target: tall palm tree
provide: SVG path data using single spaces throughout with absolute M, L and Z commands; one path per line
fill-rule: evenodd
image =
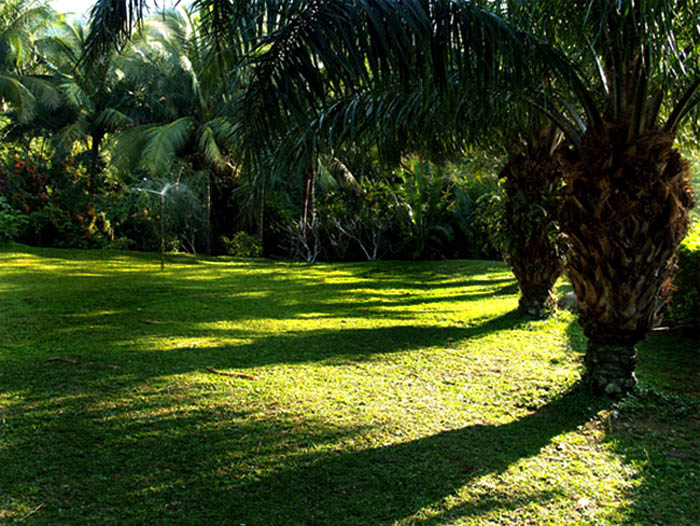
M 188 11 L 165 10 L 144 21 L 144 31 L 134 41 L 120 65 L 125 75 L 140 87 L 139 102 L 145 109 L 140 123 L 120 135 L 116 149 L 122 162 L 131 168 L 140 165 L 156 175 L 167 172 L 178 157 L 190 157 L 195 164 L 195 169 L 212 169 L 225 170 L 229 164 L 226 158 L 225 137 L 228 127 L 228 121 L 223 112 L 235 89 L 236 81 L 220 82 L 215 55 L 202 39 L 196 21 Z
M 226 61 L 219 60 L 215 49 L 201 35 L 198 17 L 186 9 L 178 10 L 169 9 L 154 14 L 143 22 L 142 31 L 134 38 L 120 64 L 125 76 L 139 86 L 138 100 L 144 111 L 140 122 L 118 136 L 115 147 L 115 163 L 129 170 L 140 168 L 155 176 L 163 176 L 180 170 L 184 162 L 188 167 L 185 173 L 196 172 L 206 181 L 204 191 L 209 224 L 212 216 L 212 190 L 217 191 L 217 186 L 212 184 L 216 180 L 234 175 L 238 170 L 234 162 L 228 139 L 231 127 L 228 109 L 235 100 L 239 86 L 238 76 L 234 73 L 224 80 L 220 68 L 226 67 Z M 210 242 L 207 235 L 207 251 Z
M 75 117 L 58 131 L 56 140 L 70 149 L 76 141 L 84 141 L 90 151 L 89 178 L 89 187 L 94 190 L 98 175 L 102 170 L 101 155 L 107 136 L 132 124 L 133 120 L 128 114 L 131 106 L 124 96 L 124 90 L 120 89 L 121 79 L 116 63 L 116 55 L 113 50 L 99 58 L 96 62 L 88 65 L 85 60 L 87 30 L 84 24 L 66 21 L 55 24 L 51 35 L 39 42 L 44 64 L 53 73 L 53 81 L 62 96 L 65 105 Z

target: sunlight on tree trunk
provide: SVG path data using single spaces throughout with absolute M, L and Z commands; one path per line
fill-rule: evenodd
M 586 369 L 585 378 L 596 391 L 615 396 L 628 392 L 635 384 L 634 368 L 636 361 L 634 346 L 659 323 L 661 311 L 670 298 L 671 281 L 675 267 L 675 250 L 687 232 L 693 200 L 687 164 L 673 147 L 674 136 L 654 129 L 627 144 L 625 127 L 608 124 L 604 138 L 589 134 L 585 139 L 579 155 L 564 152 L 566 187 L 559 213 L 560 226 L 569 243 L 568 272 L 580 305 L 580 322 L 589 341 L 585 359 Z

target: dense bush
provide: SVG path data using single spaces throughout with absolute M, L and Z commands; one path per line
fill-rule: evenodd
M 231 239 L 222 235 L 221 240 L 228 254 L 235 257 L 260 257 L 262 254 L 262 244 L 260 239 L 256 236 L 251 235 L 243 231 L 239 231 Z
M 400 251 L 404 256 L 414 259 L 431 259 L 443 257 L 451 251 L 449 245 L 454 239 L 454 230 L 450 220 L 454 202 L 454 181 L 444 170 L 421 160 L 415 159 L 404 165 L 402 170 L 397 171 L 397 193 L 400 198 L 402 214 L 399 215 L 403 239 L 400 246 Z
M 5 242 L 12 241 L 16 239 L 23 226 L 27 221 L 26 216 L 13 209 L 9 204 L 4 196 L 0 196 L 0 242 Z
M 227 195 L 212 202 L 212 195 L 219 191 L 215 177 L 194 170 L 184 161 L 159 177 L 141 171 L 125 172 L 110 167 L 96 177 L 88 175 L 89 157 L 83 144 L 67 153 L 48 141 L 19 135 L 0 144 L 0 196 L 3 200 L 1 221 L 2 237 L 33 245 L 84 248 L 115 248 L 151 251 L 160 249 L 160 190 L 170 185 L 164 200 L 165 247 L 167 251 L 210 252 L 210 239 L 216 239 L 214 251 L 242 256 L 261 255 L 261 241 L 232 236 L 238 230 L 250 232 L 258 229 L 258 201 L 254 201 L 253 220 L 243 224 L 237 215 L 246 211 L 247 195 L 239 180 L 226 181 Z M 316 212 L 304 231 L 298 221 L 300 196 L 291 181 L 279 181 L 265 198 L 264 219 L 265 254 L 310 260 L 328 260 L 482 258 L 498 258 L 499 188 L 496 178 L 487 171 L 477 171 L 469 164 L 449 165 L 442 168 L 416 158 L 407 159 L 396 170 L 383 169 L 371 155 L 352 166 L 358 178 L 335 175 L 335 185 L 319 179 L 316 185 Z M 217 222 L 212 233 L 212 216 Z
M 670 320 L 675 327 L 682 329 L 692 329 L 697 336 L 697 331 L 700 326 L 700 221 L 696 221 L 678 250 L 678 272 L 674 280 L 675 290 L 673 294 Z
M 456 237 L 459 243 L 457 256 L 472 259 L 497 259 L 502 258 L 507 241 L 503 226 L 503 218 L 505 195 L 498 179 L 494 174 L 484 173 L 477 173 L 461 177 L 457 182 L 454 190 L 453 219 L 456 225 Z
M 111 222 L 98 197 L 88 191 L 87 177 L 83 166 L 69 155 L 31 155 L 18 149 L 14 151 L 5 150 L 0 161 L 0 193 L 9 208 L 23 214 L 26 220 L 16 224 L 17 230 L 14 237 L 20 241 L 35 245 L 86 248 L 102 247 L 110 243 L 114 238 Z
M 500 258 L 498 234 L 501 211 L 499 204 L 501 191 L 496 176 L 487 173 L 467 174 L 460 172 L 461 166 L 444 169 L 419 161 L 408 162 L 399 170 L 373 178 L 362 178 L 354 184 L 341 185 L 325 193 L 318 210 L 321 226 L 320 233 L 322 249 L 321 258 L 334 260 L 379 259 L 386 257 L 403 259 L 478 258 Z
M 325 249 L 322 255 L 328 259 L 353 259 L 360 257 L 369 260 L 377 260 L 396 250 L 394 246 L 399 228 L 398 221 L 400 206 L 394 190 L 386 180 L 375 181 L 364 179 L 355 186 L 346 186 L 338 188 L 327 193 L 319 210 Z M 362 256 L 357 253 L 358 249 Z

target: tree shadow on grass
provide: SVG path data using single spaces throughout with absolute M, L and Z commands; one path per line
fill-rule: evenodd
M 219 406 L 183 412 L 151 405 L 151 415 L 140 415 L 136 407 L 116 407 L 106 415 L 84 400 L 73 399 L 57 400 L 63 415 L 40 423 L 41 407 L 32 411 L 42 432 L 8 441 L 1 450 L 6 461 L 0 474 L 0 487 L 8 488 L 4 498 L 22 500 L 27 485 L 36 489 L 35 499 L 45 504 L 35 518 L 40 524 L 145 524 L 192 524 L 221 523 L 267 526 L 289 525 L 342 526 L 388 525 L 411 516 L 428 506 L 436 506 L 467 484 L 484 475 L 501 473 L 518 460 L 535 456 L 557 436 L 584 424 L 606 403 L 575 390 L 557 398 L 527 416 L 503 425 L 473 425 L 399 443 L 357 450 L 344 441 L 367 431 L 357 427 L 340 428 L 311 418 L 301 420 L 283 415 L 261 418 L 235 409 Z M 495 495 L 450 509 L 450 518 L 476 516 L 495 510 L 516 508 L 528 499 L 547 499 L 555 493 L 522 495 Z
M 478 339 L 501 331 L 514 329 L 529 322 L 530 318 L 524 316 L 517 312 L 513 311 L 469 327 L 418 326 L 404 325 L 371 328 L 330 330 L 324 329 L 295 332 L 288 332 L 278 336 L 267 336 L 246 345 L 210 349 L 212 359 L 217 359 L 217 364 L 225 367 L 246 368 L 282 363 L 286 364 L 308 362 L 347 363 L 368 360 L 376 356 L 405 351 L 458 345 L 468 340 Z M 180 351 L 175 354 L 185 354 L 189 351 Z
M 150 377 L 186 373 L 192 371 L 204 371 L 207 365 L 219 369 L 246 369 L 269 365 L 310 363 L 314 362 L 338 365 L 371 360 L 388 354 L 412 350 L 455 346 L 467 341 L 482 338 L 500 331 L 512 330 L 531 322 L 531 317 L 512 311 L 469 327 L 422 326 L 403 325 L 369 328 L 325 329 L 286 332 L 279 335 L 254 335 L 238 330 L 199 330 L 183 325 L 158 329 L 175 339 L 191 338 L 192 347 L 144 350 L 139 340 L 127 345 L 119 341 L 124 336 L 115 327 L 114 340 L 107 340 L 99 348 L 91 341 L 85 353 L 80 347 L 64 348 L 40 359 L 24 352 L 12 360 L 6 360 L 0 373 L 0 392 L 40 388 L 32 395 L 40 398 L 48 395 L 46 391 L 66 382 L 66 369 L 73 371 L 69 381 L 78 385 L 82 382 L 103 378 L 132 376 L 132 382 L 141 382 Z M 251 342 L 238 345 L 207 346 L 197 344 L 197 337 L 218 336 L 218 331 L 228 337 L 249 338 Z M 80 333 L 71 337 L 79 344 Z
M 437 505 L 474 479 L 492 473 L 501 473 L 518 460 L 534 456 L 556 436 L 572 430 L 588 420 L 607 403 L 578 392 L 571 392 L 549 403 L 528 416 L 504 425 L 474 425 L 407 442 L 358 451 L 313 458 L 307 464 L 279 471 L 267 478 L 245 486 L 241 490 L 244 495 L 266 495 L 262 501 L 250 500 L 243 522 L 247 524 L 298 524 L 331 525 L 390 524 L 413 515 L 427 506 Z M 450 513 L 467 516 L 514 505 L 510 496 L 502 499 L 465 505 Z M 286 522 L 288 517 L 297 517 L 295 521 Z
M 654 333 L 638 344 L 639 364 L 636 372 L 639 382 L 638 390 L 623 403 L 618 412 L 619 418 L 611 420 L 606 432 L 606 443 L 626 464 L 635 466 L 639 483 L 626 495 L 630 503 L 624 510 L 625 524 L 672 524 L 679 526 L 697 526 L 700 515 L 700 396 L 700 344 L 698 340 L 671 333 Z M 578 322 L 572 322 L 567 331 L 570 346 L 575 352 L 585 353 L 587 341 Z
M 340 280 L 326 280 L 324 271 L 311 267 L 310 274 L 285 272 L 283 263 L 223 263 L 221 272 L 217 272 L 218 266 L 193 270 L 185 268 L 180 272 L 128 272 L 121 260 L 130 261 L 137 257 L 118 256 L 95 260 L 95 269 L 86 267 L 84 257 L 76 262 L 67 260 L 62 250 L 52 257 L 60 263 L 59 268 L 37 266 L 11 267 L 4 279 L 5 290 L 0 296 L 10 302 L 22 301 L 32 306 L 39 318 L 74 315 L 74 326 L 104 325 L 104 321 L 119 321 L 122 325 L 133 322 L 135 317 L 148 318 L 174 323 L 237 321 L 260 319 L 287 319 L 308 317 L 336 319 L 375 317 L 407 319 L 416 317 L 415 308 L 423 307 L 429 312 L 453 314 L 445 304 L 466 306 L 491 297 L 518 293 L 513 278 L 498 276 L 492 281 L 481 276 L 455 281 L 441 271 L 431 272 L 430 267 L 420 266 L 402 277 L 398 269 L 388 273 L 390 278 L 368 279 L 361 265 L 341 265 Z M 479 266 L 484 272 L 492 270 L 494 263 Z M 54 327 L 62 325 L 46 321 L 46 325 Z M 256 272 L 257 265 L 265 268 L 263 272 Z M 113 319 L 102 318 L 108 311 Z M 187 303 L 190 308 L 181 308 L 181 303 Z
M 326 446 L 358 433 L 362 428 L 341 428 L 310 419 L 304 422 L 281 415 L 267 420 L 224 404 L 209 406 L 191 406 L 181 413 L 152 400 L 146 408 L 135 403 L 105 412 L 94 397 L 80 398 L 68 397 L 10 417 L 5 425 L 16 426 L 19 418 L 35 420 L 35 432 L 7 438 L 0 446 L 4 466 L 0 473 L 0 511 L 13 509 L 13 502 L 31 501 L 43 503 L 43 510 L 27 523 L 48 524 L 205 524 L 209 517 L 225 524 L 232 518 L 226 511 L 231 506 L 246 507 L 239 491 L 242 481 L 260 478 L 283 461 L 293 463 L 295 453 L 310 444 Z M 58 409 L 49 420 L 40 420 L 40 415 L 51 409 Z

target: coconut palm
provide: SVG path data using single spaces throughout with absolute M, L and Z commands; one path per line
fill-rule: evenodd
M 90 176 L 89 187 L 94 190 L 98 175 L 102 169 L 101 155 L 107 136 L 132 124 L 134 120 L 128 114 L 134 107 L 125 99 L 126 91 L 122 85 L 122 78 L 116 65 L 117 55 L 112 51 L 104 55 L 95 63 L 89 65 L 85 62 L 86 40 L 87 30 L 84 24 L 66 21 L 61 21 L 52 27 L 52 34 L 39 42 L 44 64 L 53 74 L 53 82 L 62 96 L 65 107 L 73 117 L 58 130 L 55 140 L 70 150 L 76 141 L 84 142 L 90 151 L 89 172 Z
M 120 134 L 116 148 L 119 163 L 132 168 L 141 165 L 153 174 L 167 173 L 177 158 L 188 157 L 195 163 L 195 169 L 206 168 L 224 170 L 232 167 L 226 158 L 225 137 L 229 123 L 221 110 L 235 94 L 236 81 L 220 82 L 216 57 L 201 39 L 196 22 L 189 11 L 166 10 L 145 21 L 143 33 L 135 40 L 120 64 L 123 73 L 139 86 L 138 103 L 143 107 L 141 123 Z
M 170 9 L 155 14 L 143 22 L 143 30 L 132 42 L 119 65 L 126 76 L 139 87 L 134 93 L 142 114 L 139 123 L 119 135 L 115 145 L 115 164 L 127 170 L 141 169 L 154 176 L 171 175 L 185 167 L 183 173 L 195 173 L 205 180 L 203 192 L 209 219 L 211 214 L 212 181 L 238 173 L 227 139 L 230 134 L 230 113 L 224 110 L 234 103 L 239 85 L 238 76 L 234 74 L 224 81 L 219 69 L 226 66 L 226 61 L 219 60 L 215 49 L 202 38 L 197 18 L 189 11 Z
M 7 0 L 0 3 L 0 110 L 4 110 L 4 103 L 12 104 L 20 121 L 27 121 L 34 115 L 37 102 L 41 102 L 48 106 L 55 106 L 58 102 L 58 97 L 48 80 L 37 74 L 34 69 L 36 65 L 36 40 L 50 24 L 55 14 L 45 3 L 32 0 Z

